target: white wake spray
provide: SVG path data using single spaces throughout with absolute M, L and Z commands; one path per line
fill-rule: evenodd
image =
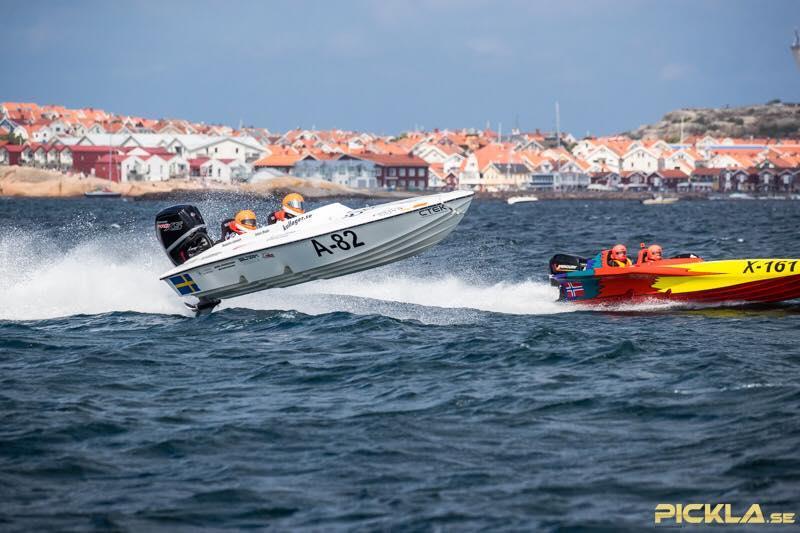
M 40 234 L 33 235 L 14 231 L 0 235 L 0 320 L 36 320 L 75 315 L 130 311 L 148 313 L 189 315 L 181 301 L 158 276 L 169 268 L 169 262 L 155 243 L 138 236 L 112 231 L 94 236 L 70 246 L 50 240 Z M 555 302 L 557 291 L 543 282 L 527 281 L 519 283 L 473 284 L 455 276 L 435 278 L 415 278 L 406 273 L 399 276 L 390 266 L 337 279 L 317 281 L 284 289 L 274 289 L 226 301 L 222 307 L 287 310 L 316 314 L 342 311 L 360 314 L 375 313 L 400 318 L 416 318 L 431 323 L 472 321 L 476 311 L 522 314 L 549 314 L 576 310 L 573 306 Z
M 157 273 L 168 266 L 162 260 L 154 260 L 152 250 L 138 242 L 127 239 L 115 239 L 115 235 L 108 235 L 81 242 L 73 247 L 64 249 L 56 242 L 48 241 L 40 235 L 16 234 L 0 235 L 0 320 L 35 320 L 82 314 L 97 314 L 118 311 L 135 311 L 147 313 L 184 313 L 183 306 L 164 283 L 158 280 Z
M 323 280 L 299 286 L 252 295 L 247 299 L 248 307 L 261 304 L 281 306 L 306 296 L 330 295 L 446 309 L 465 309 L 514 314 L 548 314 L 566 312 L 572 310 L 569 306 L 556 302 L 557 290 L 542 282 L 528 281 L 518 283 L 472 284 L 454 276 L 438 278 L 413 278 L 406 275 L 394 276 L 389 269 L 380 269 L 331 280 Z M 230 305 L 237 305 L 233 299 Z M 351 309 L 342 309 L 355 312 Z

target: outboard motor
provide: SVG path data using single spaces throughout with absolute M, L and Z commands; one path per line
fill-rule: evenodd
M 550 271 L 552 275 L 563 273 L 581 270 L 585 269 L 587 263 L 587 259 L 577 256 L 566 254 L 556 254 L 549 261 Z
M 207 233 L 205 222 L 198 209 L 190 205 L 176 205 L 163 210 L 156 215 L 155 223 L 157 235 L 164 249 L 175 266 L 182 264 L 190 258 L 212 247 L 214 243 Z

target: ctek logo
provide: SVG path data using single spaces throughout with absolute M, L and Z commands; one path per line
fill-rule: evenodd
M 419 210 L 419 215 L 424 217 L 427 216 L 442 212 L 450 212 L 451 210 L 449 207 L 443 204 L 439 204 L 428 207 Z
M 692 524 L 795 524 L 795 513 L 771 513 L 766 520 L 760 504 L 752 504 L 742 516 L 738 516 L 733 513 L 731 504 L 688 503 L 690 504 L 656 504 L 654 518 L 655 524 L 660 524 L 664 521 L 673 521 L 677 524 L 687 523 Z

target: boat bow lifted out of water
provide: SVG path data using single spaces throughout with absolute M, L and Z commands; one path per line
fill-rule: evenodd
M 607 249 L 591 259 L 559 253 L 550 260 L 551 283 L 559 287 L 559 300 L 590 304 L 638 302 L 652 300 L 707 303 L 734 302 L 768 303 L 800 298 L 800 259 L 742 259 L 706 261 L 690 253 L 656 262 L 641 262 L 625 268 L 613 267 L 607 265 Z
M 181 296 L 193 296 L 199 299 L 196 305 L 186 304 L 199 315 L 211 311 L 221 300 L 271 288 L 285 287 L 318 279 L 328 279 L 381 266 L 421 253 L 444 239 L 456 226 L 467 212 L 473 197 L 473 192 L 457 191 L 407 199 L 358 209 L 351 209 L 339 203 L 330 204 L 308 212 L 301 216 L 259 229 L 216 244 L 209 237 L 201 213 L 192 205 L 177 205 L 157 213 L 155 226 L 160 241 L 175 267 L 159 277 Z

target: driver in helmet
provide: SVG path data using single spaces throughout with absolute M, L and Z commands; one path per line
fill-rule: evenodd
M 661 245 L 653 244 L 647 248 L 647 252 L 644 258 L 646 263 L 660 261 L 663 259 L 663 251 Z
M 628 267 L 632 265 L 631 260 L 627 256 L 627 247 L 623 244 L 615 244 L 612 248 L 608 256 L 608 265 L 612 267 Z
M 248 232 L 253 231 L 257 228 L 257 218 L 255 213 L 251 210 L 241 210 L 236 213 L 234 218 L 223 221 L 222 226 L 222 235 L 220 240 L 224 241 Z
M 281 209 L 270 214 L 267 221 L 268 225 L 281 221 L 287 220 L 301 215 L 305 213 L 304 204 L 304 198 L 299 193 L 290 193 L 283 198 Z

